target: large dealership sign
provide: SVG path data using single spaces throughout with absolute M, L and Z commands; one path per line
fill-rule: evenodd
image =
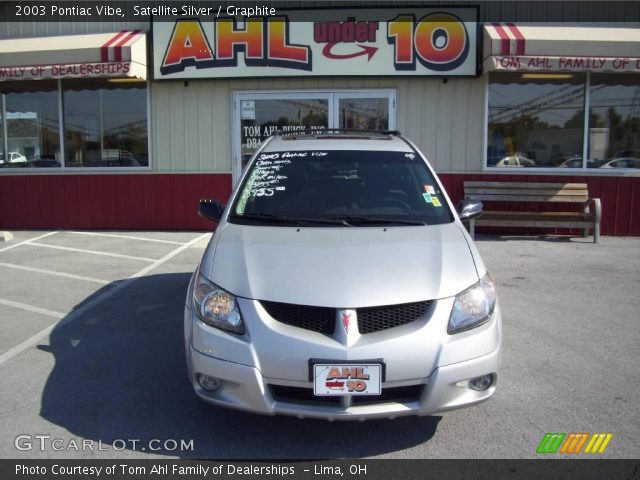
M 280 12 L 272 16 L 244 18 L 181 18 L 171 22 L 153 22 L 154 79 L 304 76 L 366 76 L 399 75 L 471 76 L 477 74 L 478 25 L 476 8 L 449 8 L 438 8 L 321 10 L 313 11 L 305 10 L 305 21 L 297 20 L 294 13 Z

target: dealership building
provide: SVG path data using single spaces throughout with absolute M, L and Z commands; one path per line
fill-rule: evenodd
M 125 21 L 73 21 L 52 18 L 47 21 L 2 21 L 0 31 L 0 229 L 52 228 L 73 229 L 208 229 L 211 225 L 196 215 L 199 198 L 215 198 L 225 203 L 249 158 L 267 136 L 278 130 L 351 128 L 400 131 L 423 151 L 440 176 L 454 203 L 462 197 L 465 180 L 587 183 L 590 195 L 602 199 L 602 234 L 640 235 L 640 2 L 515 2 L 407 4 L 364 9 L 360 3 L 341 8 L 275 8 L 274 15 L 253 18 L 179 15 L 148 18 L 127 13 Z

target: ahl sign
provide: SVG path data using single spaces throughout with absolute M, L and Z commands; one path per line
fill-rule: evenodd
M 238 77 L 407 75 L 472 76 L 477 74 L 477 10 L 473 8 L 450 8 L 443 8 L 360 10 L 333 10 L 330 15 L 326 10 L 305 13 L 318 21 L 293 21 L 286 12 L 267 17 L 255 17 L 241 20 L 231 17 L 211 19 L 207 18 L 179 19 L 173 22 L 153 22 L 154 79 L 221 78 Z

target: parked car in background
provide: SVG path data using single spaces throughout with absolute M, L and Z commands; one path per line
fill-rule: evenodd
M 393 418 L 404 415 L 423 415 L 473 405 L 490 398 L 495 391 L 500 357 L 501 317 L 494 282 L 461 221 L 481 214 L 481 203 L 463 199 L 456 211 L 431 166 L 415 145 L 396 132 L 338 131 L 325 130 L 293 133 L 268 138 L 251 159 L 226 208 L 212 200 L 201 200 L 199 214 L 219 224 L 189 284 L 184 315 L 184 336 L 189 379 L 197 396 L 212 404 L 259 413 L 335 419 Z
M 515 154 L 517 155 L 503 157 L 496 165 L 496 167 L 536 167 L 536 162 L 524 156 Z
M 601 165 L 600 164 L 600 168 L 640 168 L 640 159 L 633 157 L 628 157 L 624 158 L 616 158 L 606 162 Z
M 561 163 L 557 167 L 564 168 L 582 168 L 583 160 L 581 157 L 572 157 L 565 160 Z
M 26 157 L 15 150 L 14 152 L 9 152 L 8 156 L 8 160 L 6 163 L 26 163 L 27 161 Z M 3 156 L 0 156 L 0 163 L 5 163 L 4 158 L 3 160 Z
M 573 157 L 568 159 L 561 163 L 558 167 L 563 168 L 582 168 L 583 163 L 583 159 L 580 157 Z M 602 162 L 595 160 L 587 160 L 587 168 L 596 168 L 600 166 Z

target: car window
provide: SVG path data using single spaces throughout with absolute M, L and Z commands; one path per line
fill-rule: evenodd
M 271 216 L 312 219 L 342 219 L 355 218 L 380 219 L 382 223 L 393 224 L 393 220 L 401 221 L 414 220 L 423 224 L 449 223 L 453 221 L 453 216 L 433 176 L 418 153 L 379 151 L 328 150 L 324 151 L 287 151 L 262 153 L 252 163 L 232 207 L 229 221 L 236 222 L 259 216 Z

